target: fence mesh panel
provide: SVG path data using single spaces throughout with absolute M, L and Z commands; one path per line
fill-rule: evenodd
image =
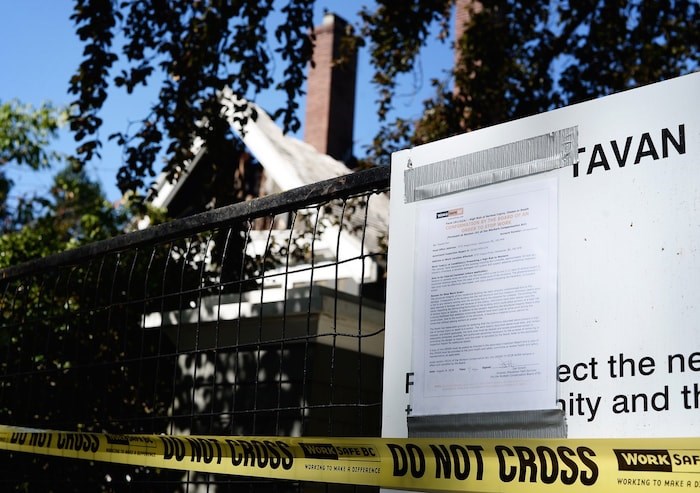
M 48 429 L 124 433 L 304 436 L 380 436 L 382 375 L 384 268 L 388 209 L 386 169 L 337 180 L 172 223 L 4 271 L 0 287 L 0 424 Z M 192 473 L 2 452 L 0 456 L 1 491 L 322 491 L 326 486 Z M 358 489 L 335 484 L 333 492 Z

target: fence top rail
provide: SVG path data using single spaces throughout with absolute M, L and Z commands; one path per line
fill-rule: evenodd
M 293 210 L 340 198 L 346 198 L 355 194 L 389 188 L 390 168 L 383 166 L 360 171 L 290 190 L 223 207 L 111 238 L 41 258 L 36 259 L 0 270 L 0 280 L 6 280 L 34 273 L 43 270 L 73 264 L 83 260 L 130 248 L 137 248 L 221 227 L 236 221 Z

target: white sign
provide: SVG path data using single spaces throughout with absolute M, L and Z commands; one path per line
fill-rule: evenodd
M 432 200 L 419 213 L 416 234 L 415 318 L 413 363 L 415 376 L 411 402 L 413 415 L 452 414 L 473 412 L 549 409 L 556 398 L 556 266 L 556 181 L 549 180 L 537 185 L 505 187 L 496 194 L 488 188 L 466 196 L 458 194 Z
M 700 146 L 700 72 L 691 75 L 394 153 L 393 158 L 384 381 L 383 436 L 406 436 L 407 410 L 423 405 L 422 413 L 468 413 L 482 408 L 506 410 L 531 407 L 516 391 L 479 396 L 479 388 L 492 386 L 495 370 L 474 378 L 455 376 L 476 358 L 527 369 L 534 359 L 544 368 L 548 366 L 546 344 L 522 359 L 506 361 L 496 348 L 466 348 L 461 341 L 449 355 L 449 338 L 440 346 L 439 337 L 464 337 L 464 333 L 450 334 L 449 325 L 429 316 L 450 317 L 446 308 L 431 304 L 432 289 L 441 301 L 449 302 L 448 287 L 440 276 L 444 266 L 433 268 L 431 262 L 441 259 L 438 244 L 444 242 L 466 250 L 474 247 L 469 241 L 449 237 L 442 224 L 430 221 L 431 214 L 463 208 L 468 218 L 530 208 L 542 211 L 538 194 L 525 191 L 548 190 L 551 182 L 556 182 L 556 227 L 545 224 L 546 211 L 533 215 L 534 236 L 521 244 L 525 252 L 536 244 L 546 244 L 547 229 L 555 234 L 556 255 L 543 255 L 531 261 L 556 273 L 556 324 L 536 324 L 539 343 L 548 339 L 547 327 L 557 327 L 556 395 L 539 395 L 566 414 L 569 437 L 700 437 Z M 405 201 L 405 171 L 549 134 L 565 128 L 577 129 L 578 162 L 545 172 L 535 172 L 478 188 Z M 523 276 L 520 290 L 539 289 L 532 317 L 549 317 L 547 280 Z M 480 282 L 471 299 L 454 300 L 456 306 L 477 300 L 476 309 L 489 310 L 495 300 L 476 298 L 492 288 Z M 517 312 L 489 320 L 491 341 L 498 347 L 497 324 L 515 320 Z M 462 291 L 470 276 L 450 257 L 458 275 L 454 292 Z M 498 238 L 485 232 L 471 236 L 483 242 Z M 518 186 L 524 193 L 511 201 L 507 191 Z M 528 381 L 526 389 L 538 388 L 536 381 Z M 438 367 L 450 370 L 442 374 L 430 372 Z M 512 387 L 518 376 L 503 381 Z M 495 284 L 494 290 L 513 287 Z M 506 268 L 495 263 L 487 269 Z

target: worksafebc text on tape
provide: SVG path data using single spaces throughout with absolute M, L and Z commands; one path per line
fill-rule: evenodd
M 122 435 L 118 434 L 50 431 L 0 426 L 0 449 L 14 451 L 134 465 L 278 479 L 379 486 L 387 488 L 444 491 L 504 492 L 570 491 L 602 492 L 638 490 L 657 491 L 700 490 L 700 438 L 555 440 L 445 439 L 301 438 L 213 436 Z

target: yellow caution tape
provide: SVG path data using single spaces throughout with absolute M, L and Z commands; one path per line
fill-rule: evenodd
M 134 435 L 52 431 L 0 426 L 0 449 L 73 458 L 133 465 L 277 479 L 378 486 L 386 488 L 411 490 L 494 492 L 611 492 L 632 490 L 654 492 L 700 490 L 700 438 L 628 439 L 457 439 L 300 438 L 263 437 Z

